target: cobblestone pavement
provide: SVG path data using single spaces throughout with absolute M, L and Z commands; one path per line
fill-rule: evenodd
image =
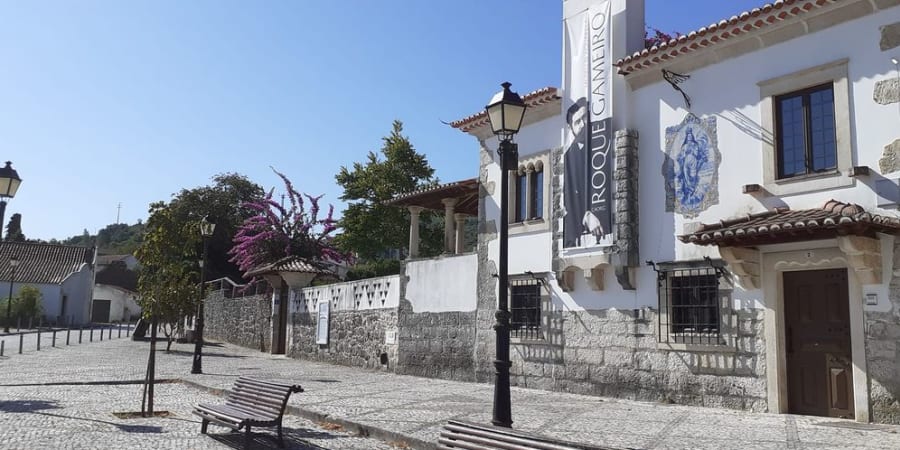
M 291 359 L 228 345 L 205 346 L 202 375 L 191 375 L 191 345 L 174 345 L 172 354 L 158 352 L 158 378 L 181 379 L 183 383 L 159 385 L 161 408 L 175 412 L 176 419 L 110 420 L 109 411 L 139 409 L 140 386 L 15 386 L 19 384 L 58 380 L 69 381 L 131 380 L 143 378 L 149 344 L 122 339 L 46 351 L 0 361 L 0 403 L 6 399 L 44 401 L 48 405 L 62 405 L 61 410 L 39 409 L 25 419 L 9 418 L 27 413 L 10 413 L 0 404 L 0 448 L 20 430 L 34 442 L 51 434 L 103 425 L 110 442 L 121 442 L 126 448 L 146 438 L 145 448 L 201 448 L 230 445 L 227 441 L 200 436 L 198 422 L 189 414 L 190 406 L 230 386 L 239 374 L 286 380 L 301 384 L 307 392 L 291 396 L 290 411 L 300 416 L 343 426 L 345 430 L 382 438 L 378 441 L 356 437 L 326 438 L 337 434 L 291 416 L 289 428 L 299 430 L 293 439 L 294 446 L 305 440 L 316 446 L 296 448 L 392 448 L 383 441 L 402 441 L 414 448 L 429 449 L 446 420 L 452 418 L 488 423 L 491 417 L 492 385 L 411 377 Z M 625 448 L 660 449 L 802 449 L 855 448 L 900 449 L 900 426 L 860 424 L 845 420 L 803 416 L 747 413 L 727 410 L 627 401 L 515 388 L 512 392 L 514 428 L 581 442 Z M 161 427 L 163 432 L 132 433 L 114 425 L 65 421 L 57 427 L 30 428 L 17 424 L 50 419 L 38 413 L 69 414 L 85 411 L 90 418 L 122 424 Z M 72 447 L 90 446 L 72 433 Z M 322 440 L 306 439 L 309 434 Z
M 62 347 L 76 345 L 86 345 L 112 339 L 126 339 L 131 330 L 126 328 L 134 326 L 129 324 L 96 326 L 92 328 L 79 328 L 69 329 L 57 328 L 55 333 L 51 330 L 45 329 L 39 330 L 21 330 L 17 332 L 13 328 L 9 334 L 0 332 L 0 340 L 2 347 L 2 356 L 15 357 L 19 356 L 19 347 L 21 342 L 22 354 L 38 351 L 38 337 L 40 341 L 40 351 L 54 347 Z

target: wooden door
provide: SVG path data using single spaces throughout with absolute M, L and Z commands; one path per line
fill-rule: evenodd
M 789 411 L 793 413 L 835 417 L 853 418 L 854 414 L 847 273 L 846 269 L 784 272 L 785 347 L 787 367 Z
M 111 300 L 93 300 L 93 305 L 91 318 L 91 322 L 96 323 L 108 323 L 110 320 Z

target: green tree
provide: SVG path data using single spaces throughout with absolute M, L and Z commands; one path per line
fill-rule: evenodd
M 383 159 L 376 152 L 369 152 L 365 163 L 355 162 L 351 170 L 342 166 L 335 180 L 345 190 L 340 199 L 349 203 L 339 222 L 342 233 L 335 238 L 336 246 L 344 251 L 356 253 L 361 263 L 376 263 L 385 257 L 385 253 L 391 250 L 407 248 L 409 232 L 409 213 L 407 209 L 383 204 L 397 195 L 410 192 L 435 184 L 434 173 L 425 156 L 417 152 L 404 134 L 401 121 L 394 121 L 391 134 L 383 138 L 383 145 L 380 152 Z M 422 224 L 420 249 L 423 256 L 438 254 L 442 248 L 442 225 L 432 212 L 423 212 L 421 219 Z
M 254 213 L 243 204 L 263 198 L 263 189 L 240 174 L 220 174 L 213 178 L 213 184 L 192 189 L 183 189 L 168 202 L 157 202 L 150 205 L 149 218 L 145 226 L 146 232 L 135 255 L 142 265 L 138 282 L 138 290 L 141 295 L 141 306 L 145 316 L 149 318 L 155 314 L 160 322 L 169 325 L 169 331 L 175 330 L 182 319 L 195 311 L 199 295 L 198 289 L 202 239 L 198 225 L 204 216 L 216 224 L 215 232 L 209 243 L 207 262 L 207 280 L 226 275 L 240 282 L 242 273 L 229 259 L 228 253 L 237 226 Z
M 41 315 L 43 311 L 42 302 L 42 295 L 39 289 L 33 286 L 27 285 L 22 287 L 12 301 L 12 323 L 15 323 L 16 318 L 20 318 L 24 320 L 36 318 Z M 9 298 L 5 298 L 0 304 L 0 311 L 6 311 L 7 305 Z
M 22 217 L 20 213 L 15 213 L 11 216 L 6 229 L 6 235 L 5 240 L 9 241 L 18 242 L 22 242 L 26 241 L 25 235 L 23 234 L 21 226 L 21 217 Z

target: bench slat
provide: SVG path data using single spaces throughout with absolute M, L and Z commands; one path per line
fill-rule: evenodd
M 289 391 L 293 393 L 303 392 L 302 386 L 297 385 L 293 385 L 248 377 L 239 377 L 236 383 L 250 384 L 265 388 L 272 389 L 278 392 L 281 392 L 285 390 Z
M 246 411 L 227 405 L 217 405 L 216 408 L 206 408 L 207 412 L 213 415 L 218 416 L 226 420 L 231 420 L 237 423 L 246 423 L 253 424 L 277 422 L 277 417 L 273 419 L 273 418 L 261 415 L 255 412 Z
M 236 430 L 239 430 L 242 426 L 229 421 L 222 420 L 218 417 L 207 414 L 197 410 L 194 410 L 192 413 L 210 422 L 218 425 Z
M 254 398 L 260 401 L 264 401 L 273 404 L 282 405 L 289 395 L 275 396 L 255 391 L 251 391 L 241 388 L 236 388 L 229 392 L 229 396 L 237 396 L 241 397 Z
M 224 410 L 224 405 L 210 405 L 200 404 L 195 407 L 195 410 L 211 416 L 218 417 L 222 420 L 229 421 L 237 424 L 241 424 L 246 421 L 246 417 L 241 417 L 242 414 L 235 415 L 230 411 Z
M 469 450 L 491 449 L 506 450 L 607 450 L 609 448 L 576 443 L 515 430 L 487 425 L 482 425 L 450 420 L 441 431 L 438 449 L 452 449 L 457 448 Z
M 267 416 L 276 417 L 281 415 L 282 409 L 267 408 L 261 407 L 258 405 L 248 402 L 231 399 L 226 400 L 226 405 L 233 406 L 261 416 Z
M 272 395 L 287 395 L 290 391 L 286 388 L 278 388 L 274 386 L 270 386 L 258 384 L 250 383 L 244 380 L 234 383 L 234 387 L 239 387 L 256 392 L 266 392 Z

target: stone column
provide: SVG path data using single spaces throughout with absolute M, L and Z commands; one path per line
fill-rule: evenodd
M 418 257 L 419 251 L 420 236 L 419 235 L 419 215 L 424 208 L 420 206 L 409 206 L 408 209 L 410 213 L 410 225 L 409 248 L 408 258 L 410 259 Z
M 454 214 L 456 228 L 455 249 L 455 254 L 462 254 L 465 250 L 464 251 L 465 241 L 465 222 L 467 215 L 460 213 Z
M 441 200 L 445 207 L 444 253 L 448 254 L 453 253 L 455 246 L 454 223 L 453 219 L 455 208 L 457 202 L 457 198 L 445 198 Z

